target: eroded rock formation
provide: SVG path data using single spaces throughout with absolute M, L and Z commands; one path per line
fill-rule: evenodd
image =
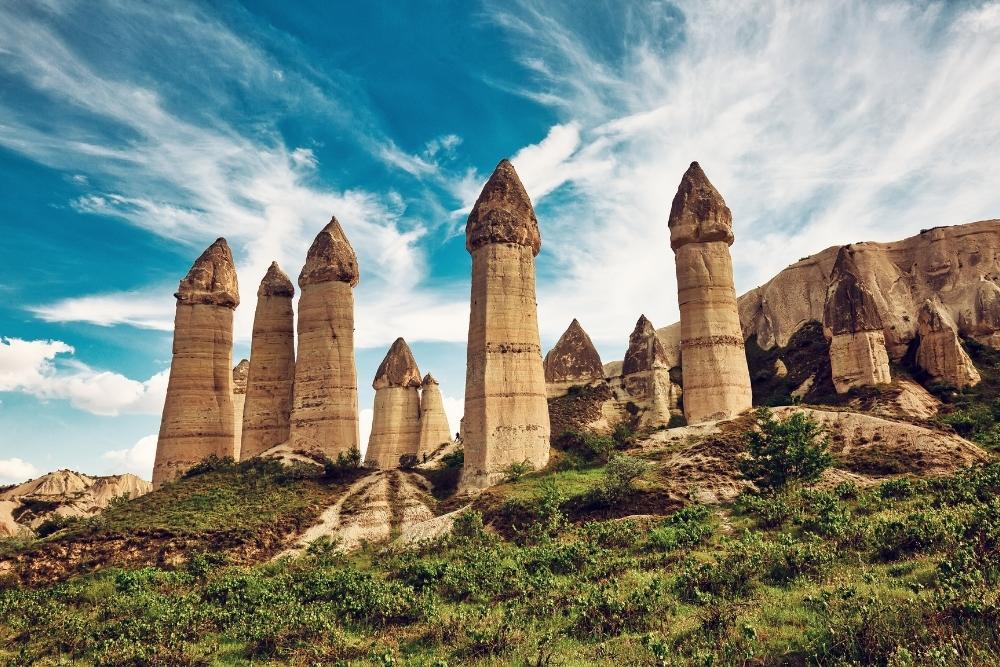
M 545 356 L 543 364 L 548 398 L 553 398 L 565 395 L 570 388 L 589 385 L 604 380 L 603 366 L 599 354 L 590 338 L 580 324 L 578 320 L 574 319 L 555 345 Z
M 246 359 L 241 359 L 239 363 L 232 369 L 233 379 L 234 430 L 234 435 L 235 443 L 234 447 L 235 457 L 238 461 L 241 455 L 241 447 L 243 418 L 246 399 L 247 388 L 249 369 L 249 361 Z
M 421 427 L 420 398 L 421 376 L 410 349 L 403 338 L 397 338 L 392 345 L 378 368 L 372 385 L 375 391 L 372 427 L 365 458 L 365 466 L 386 469 L 399 467 L 403 457 L 416 457 L 419 449 Z
M 308 252 L 306 262 L 299 276 L 298 351 L 295 370 L 289 445 L 291 449 L 317 452 L 334 459 L 340 454 L 359 447 L 359 431 L 356 370 L 354 351 L 354 312 L 353 289 L 359 281 L 359 270 L 355 253 L 336 218 L 332 219 L 317 236 Z
M 851 246 L 844 246 L 839 251 L 833 270 L 824 308 L 824 327 L 830 334 L 830 358 L 833 383 L 838 393 L 844 393 L 853 387 L 889 383 L 891 379 L 882 321 L 872 290 L 863 279 Z
M 443 399 L 438 382 L 429 372 L 423 379 L 421 384 L 420 405 L 420 433 L 417 454 L 419 459 L 434 452 L 442 445 L 452 442 L 452 435 L 444 407 Z
M 174 332 L 173 353 L 166 397 L 160 427 L 153 473 L 154 488 L 175 478 L 209 455 L 237 458 L 231 353 L 233 334 L 233 311 L 239 303 L 237 276 L 231 252 L 225 240 L 220 238 L 207 248 L 196 261 L 178 287 Z
M 274 261 L 262 280 L 257 292 L 258 298 L 255 313 L 251 343 L 251 361 L 247 383 L 246 402 L 242 417 L 241 459 L 247 459 L 288 440 L 290 432 L 290 415 L 293 397 L 293 386 L 295 369 L 293 296 L 294 288 L 288 277 Z
M 729 246 L 733 243 L 732 215 L 724 200 L 707 178 L 697 162 L 693 162 L 683 177 L 671 206 L 669 221 L 671 247 L 674 251 L 681 319 L 680 343 L 684 396 L 684 413 L 689 423 L 732 417 L 751 407 L 751 386 L 734 286 Z
M 461 484 L 463 488 L 483 488 L 499 481 L 505 468 L 514 463 L 527 462 L 538 469 L 547 463 L 549 454 L 549 424 L 544 371 L 540 348 L 536 307 L 534 258 L 540 250 L 541 240 L 537 221 L 529 198 L 509 161 L 503 160 L 498 165 L 480 195 L 468 219 L 466 231 L 466 246 L 472 257 L 471 311 L 468 340 L 464 422 L 465 462 Z
M 962 346 L 957 333 L 958 327 L 937 299 L 927 299 L 919 312 L 918 325 L 919 342 L 916 354 L 916 364 L 927 373 L 933 381 L 961 388 L 978 384 L 981 379 L 980 375 Z
M 624 359 L 621 371 L 622 385 L 631 399 L 639 408 L 639 425 L 644 428 L 653 428 L 667 424 L 673 411 L 677 410 L 681 393 L 679 387 L 671 381 L 669 361 L 653 324 L 642 314 L 629 338 L 629 346 Z

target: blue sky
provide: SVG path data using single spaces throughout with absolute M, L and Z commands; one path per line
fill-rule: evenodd
M 636 317 L 644 312 L 660 327 L 677 318 L 674 270 L 665 227 L 669 202 L 686 165 L 697 158 L 735 213 L 737 290 L 750 289 L 800 257 L 837 243 L 901 238 L 931 226 L 1000 217 L 1000 2 L 650 2 L 146 3 L 15 0 L 0 5 L 0 352 L 0 481 L 17 481 L 60 466 L 95 473 L 129 471 L 148 476 L 170 357 L 173 291 L 196 255 L 219 235 L 227 237 L 237 258 L 243 301 L 237 312 L 235 360 L 247 355 L 256 286 L 272 259 L 296 277 L 312 237 L 336 213 L 358 252 L 363 277 L 356 293 L 361 419 L 370 421 L 373 371 L 396 335 L 408 339 L 421 368 L 438 376 L 454 422 L 462 410 L 470 264 L 463 237 L 465 215 L 497 160 L 510 155 L 536 205 L 544 243 L 536 265 L 542 346 L 549 347 L 575 316 L 579 318 L 607 360 L 621 358 Z

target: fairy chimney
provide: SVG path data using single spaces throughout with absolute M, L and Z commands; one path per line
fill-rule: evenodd
M 249 368 L 249 361 L 246 359 L 241 359 L 239 363 L 232 369 L 233 387 L 234 420 L 235 458 L 239 460 L 241 450 L 243 418 L 247 388 Z
M 831 339 L 829 352 L 834 386 L 838 393 L 845 393 L 853 387 L 891 382 L 889 363 L 882 323 L 872 291 L 862 279 L 850 245 L 840 247 L 835 261 L 824 307 L 824 326 Z
M 644 428 L 654 428 L 667 425 L 673 412 L 677 410 L 681 391 L 670 379 L 670 368 L 666 353 L 653 325 L 645 315 L 641 315 L 629 337 L 629 346 L 622 363 L 622 384 L 634 403 L 640 408 L 640 425 Z
M 513 464 L 526 462 L 536 468 L 542 468 L 548 461 L 550 428 L 537 316 L 534 258 L 540 250 L 541 240 L 537 221 L 530 200 L 510 162 L 502 159 L 487 182 L 469 216 L 466 229 L 466 246 L 472 257 L 471 311 L 468 340 L 464 424 L 465 459 L 461 487 L 465 489 L 481 489 L 502 480 L 504 469 Z
M 684 414 L 689 423 L 730 418 L 750 408 L 752 397 L 750 380 L 735 292 L 729 247 L 734 241 L 731 212 L 722 197 L 710 182 L 697 162 L 692 162 L 682 179 L 672 202 L 668 223 L 676 270 L 681 326 L 680 340 Z
M 292 449 L 310 451 L 335 459 L 340 454 L 359 448 L 359 428 L 356 369 L 354 351 L 354 311 L 353 288 L 360 280 L 356 255 L 335 216 L 319 233 L 308 251 L 305 265 L 299 274 L 298 351 L 295 368 L 289 444 Z
M 372 386 L 375 390 L 375 395 L 372 427 L 365 458 L 365 466 L 383 469 L 398 468 L 404 457 L 416 457 L 419 449 L 420 431 L 420 373 L 410 349 L 403 338 L 396 338 L 377 370 Z
M 247 384 L 245 407 L 241 417 L 243 422 L 240 458 L 245 459 L 253 457 L 276 445 L 283 443 L 289 438 L 295 363 L 294 336 L 294 319 L 292 303 L 294 288 L 290 279 L 280 268 L 276 262 L 272 262 L 259 286 L 251 343 L 251 358 Z
M 153 472 L 154 488 L 176 478 L 209 455 L 237 458 L 232 362 L 233 316 L 239 300 L 237 276 L 231 252 L 224 238 L 219 238 L 202 253 L 180 284 L 177 292 L 172 361 L 158 439 Z
M 434 452 L 442 445 L 452 442 L 452 435 L 444 407 L 443 399 L 438 382 L 429 372 L 423 379 L 421 384 L 420 405 L 420 428 L 419 443 L 417 453 L 419 459 Z
M 604 377 L 603 365 L 599 354 L 590 338 L 576 318 L 571 323 L 552 349 L 545 356 L 543 364 L 548 398 L 554 398 L 565 395 L 570 388 L 589 385 L 595 382 L 603 381 Z

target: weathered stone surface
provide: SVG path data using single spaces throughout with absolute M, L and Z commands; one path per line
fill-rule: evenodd
M 354 351 L 354 307 L 352 287 L 357 284 L 359 275 L 356 257 L 337 220 L 333 219 L 318 235 L 309 250 L 306 262 L 299 277 L 298 345 L 290 426 L 289 449 L 318 452 L 334 459 L 340 454 L 359 447 L 359 431 L 356 369 Z
M 419 388 L 421 384 L 420 373 L 410 349 L 403 338 L 396 338 L 377 370 L 372 386 L 376 390 L 374 404 L 372 427 L 365 458 L 365 466 L 383 469 L 400 467 L 401 457 L 417 455 L 419 447 L 421 423 Z
M 626 352 L 621 371 L 622 375 L 627 375 L 656 368 L 668 368 L 669 366 L 661 341 L 656 335 L 655 329 L 645 315 L 641 315 L 629 337 L 629 346 Z
M 233 369 L 233 389 L 235 445 L 236 459 L 239 459 L 241 450 L 242 432 L 243 418 L 246 398 L 249 368 L 249 361 L 243 358 Z
M 530 247 L 534 256 L 538 254 L 541 246 L 541 239 L 537 221 L 531 202 L 511 163 L 504 158 L 497 166 L 493 174 L 482 191 L 468 219 L 466 231 L 466 248 L 471 253 L 484 245 L 496 243 L 508 243 Z
M 153 473 L 154 488 L 176 477 L 209 455 L 237 457 L 236 447 L 231 354 L 233 335 L 233 310 L 239 302 L 236 273 L 230 250 L 224 239 L 218 239 L 196 261 L 178 288 L 174 331 L 173 354 L 166 397 L 160 427 Z
M 444 407 L 443 399 L 438 382 L 429 372 L 422 380 L 420 399 L 420 434 L 417 454 L 419 459 L 434 452 L 443 444 L 452 442 L 453 437 Z
M 654 428 L 667 425 L 673 411 L 677 410 L 681 392 L 679 387 L 671 381 L 669 364 L 661 342 L 652 323 L 642 314 L 629 338 L 629 345 L 622 367 L 622 375 L 621 382 L 631 401 L 639 407 L 639 425 L 643 428 Z
M 824 308 L 824 327 L 831 335 L 830 355 L 833 383 L 838 393 L 844 393 L 856 386 L 883 384 L 891 381 L 889 365 L 881 319 L 872 289 L 863 279 L 852 246 L 843 246 L 839 251 L 834 266 Z
M 251 358 L 244 411 L 240 455 L 242 460 L 251 458 L 289 439 L 295 365 L 294 318 L 292 303 L 294 288 L 288 277 L 274 261 L 263 278 L 259 288 L 251 342 Z
M 918 320 L 919 345 L 916 354 L 916 364 L 929 374 L 934 381 L 951 385 L 957 388 L 961 388 L 978 384 L 981 379 L 980 375 L 962 346 L 957 333 L 958 327 L 938 301 L 927 299 L 921 309 Z
M 881 321 L 890 358 L 900 361 L 917 333 L 919 309 L 926 300 L 938 297 L 942 308 L 958 325 L 958 334 L 1000 348 L 1000 221 L 987 220 L 961 225 L 934 228 L 903 240 L 886 243 L 865 242 L 852 244 L 854 258 L 863 281 L 870 286 Z M 809 321 L 822 322 L 826 293 L 840 247 L 831 247 L 792 264 L 766 283 L 740 297 L 739 304 L 744 337 L 755 336 L 763 349 L 786 346 L 794 333 Z
M 695 161 L 684 175 L 672 203 L 669 221 L 671 246 L 674 251 L 681 319 L 680 345 L 682 364 L 685 416 L 689 423 L 732 417 L 751 407 L 752 398 L 750 380 L 734 287 L 729 246 L 733 241 L 731 211 Z
M 465 460 L 461 487 L 465 489 L 485 488 L 502 479 L 504 469 L 512 463 L 527 462 L 540 469 L 547 463 L 549 454 L 549 424 L 544 371 L 540 348 L 535 290 L 534 257 L 540 247 L 538 227 L 530 201 L 510 163 L 505 160 L 498 165 L 469 216 L 466 230 L 467 246 L 472 255 L 471 309 L 468 342 L 464 424 Z
M 604 371 L 600 356 L 591 340 L 578 321 L 574 319 L 555 345 L 546 355 L 543 361 L 548 399 L 564 395 L 572 387 L 585 386 L 604 379 Z

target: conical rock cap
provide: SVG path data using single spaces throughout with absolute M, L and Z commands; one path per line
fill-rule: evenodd
M 257 293 L 258 297 L 271 296 L 279 296 L 290 297 L 294 296 L 294 287 L 289 277 L 281 269 L 276 261 L 273 261 L 262 280 Z
M 547 382 L 560 382 L 576 380 L 604 378 L 603 365 L 595 346 L 576 318 L 571 323 L 552 349 L 546 355 L 544 361 L 545 378 Z
M 685 244 L 721 241 L 731 245 L 734 239 L 732 228 L 732 215 L 723 198 L 708 179 L 698 162 L 692 162 L 682 178 L 672 202 L 668 224 L 671 236 L 671 246 L 674 251 Z
M 468 218 L 466 232 L 466 246 L 469 253 L 484 245 L 495 243 L 506 243 L 522 245 L 531 247 L 534 255 L 538 255 L 541 245 L 539 226 L 530 199 L 511 163 L 505 158 L 498 165 L 483 189 Z
M 651 370 L 655 368 L 669 368 L 669 363 L 665 351 L 652 323 L 647 319 L 645 315 L 641 315 L 629 339 L 629 346 L 624 359 L 622 369 L 622 374 L 627 375 L 632 373 Z
M 245 394 L 247 389 L 248 379 L 250 364 L 247 359 L 242 359 L 233 369 L 232 373 L 233 379 L 233 392 L 237 394 Z
M 331 282 L 348 282 L 352 287 L 357 285 L 359 280 L 359 270 L 356 255 L 338 220 L 334 216 L 317 236 L 308 251 L 305 265 L 299 275 L 298 282 L 300 287 L 312 284 Z
M 389 387 L 421 387 L 421 375 L 411 351 L 404 339 L 400 337 L 395 340 L 377 370 L 372 386 L 376 390 Z
M 235 308 L 240 304 L 237 275 L 231 251 L 225 239 L 220 237 L 205 250 L 194 263 L 186 276 L 181 280 L 175 296 L 179 302 L 194 304 L 207 304 Z

